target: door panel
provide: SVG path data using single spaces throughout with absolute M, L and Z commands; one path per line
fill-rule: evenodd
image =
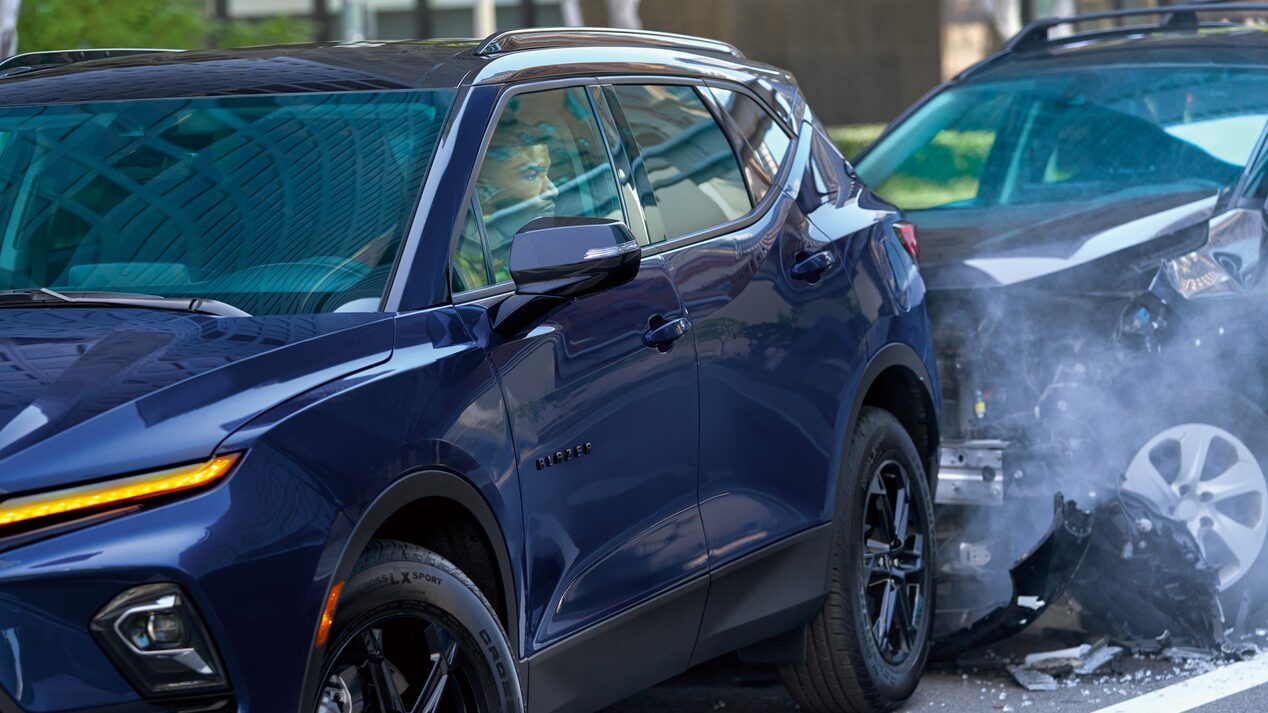
M 665 352 L 643 344 L 651 319 L 671 320 L 685 314 L 660 257 L 645 258 L 634 282 L 559 308 L 523 338 L 500 342 L 494 336 L 488 350 L 502 381 L 519 460 L 526 525 L 527 612 L 532 650 L 544 646 L 707 569 L 704 534 L 696 499 L 699 412 L 694 350 L 690 333 Z
M 857 256 L 851 258 L 847 240 L 832 241 L 817 233 L 791 199 L 781 194 L 769 216 L 740 232 L 674 251 L 665 256 L 695 323 L 701 382 L 701 509 L 714 567 L 831 518 L 832 489 L 835 485 L 835 456 L 847 415 L 848 388 L 857 378 L 866 359 L 866 320 L 850 275 L 858 266 Z M 808 255 L 829 250 L 837 261 L 814 284 L 791 278 L 791 268 Z M 734 274 L 733 281 L 718 280 L 721 273 Z
M 530 655 L 707 570 L 707 554 L 698 506 L 698 383 L 691 331 L 660 329 L 653 344 L 648 332 L 688 317 L 661 257 L 646 257 L 633 281 L 611 290 L 550 306 L 522 335 L 499 335 L 490 328 L 495 311 L 512 303 L 503 295 L 460 306 L 483 339 L 502 386 L 517 454 L 525 522 L 524 655 Z M 471 219 L 464 225 L 452 259 L 454 283 L 468 290 L 510 282 L 509 257 L 517 232 L 532 219 L 552 216 L 624 219 L 629 225 L 628 194 L 610 162 L 609 146 L 588 92 L 575 87 L 514 93 L 506 98 L 476 180 Z M 681 627 L 695 632 L 700 615 L 681 610 Z M 691 641 L 685 637 L 680 657 L 689 658 Z M 667 639 L 672 632 L 647 632 Z
M 665 252 L 669 268 L 695 326 L 701 386 L 701 447 L 700 506 L 713 568 L 830 519 L 836 464 L 852 390 L 867 359 L 868 291 L 879 284 L 866 271 L 862 252 L 875 217 L 855 231 L 826 234 L 812 225 L 793 198 L 796 187 L 776 183 L 777 175 L 802 176 L 809 157 L 809 142 L 800 142 L 783 163 L 793 164 L 778 172 L 788 138 L 770 117 L 757 116 L 761 105 L 736 93 L 709 91 L 715 110 L 745 106 L 746 117 L 721 113 L 730 141 L 712 116 L 692 109 L 683 88 L 624 86 L 613 92 L 636 145 L 636 165 L 645 166 L 655 190 L 655 199 L 671 240 L 678 235 L 673 225 L 714 228 L 737 216 L 727 211 L 738 197 L 733 188 L 743 164 L 751 197 L 767 201 L 764 216 L 729 233 Z M 709 202 L 721 216 L 701 227 Z

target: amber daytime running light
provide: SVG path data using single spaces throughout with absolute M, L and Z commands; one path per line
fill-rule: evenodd
M 37 519 L 134 501 L 198 487 L 217 480 L 227 474 L 239 458 L 240 454 L 235 453 L 215 457 L 210 461 L 99 483 L 32 495 L 11 498 L 0 502 L 0 527 Z

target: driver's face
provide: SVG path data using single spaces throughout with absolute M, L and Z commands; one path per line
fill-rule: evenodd
M 548 147 L 544 144 L 534 144 L 505 150 L 505 155 L 499 156 L 494 160 L 487 160 L 479 179 L 489 187 L 493 205 L 487 206 L 486 210 L 496 210 L 535 199 L 544 203 L 552 202 L 559 193 L 549 177 L 551 162 Z

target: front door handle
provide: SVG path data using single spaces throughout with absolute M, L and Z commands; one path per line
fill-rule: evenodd
M 836 258 L 832 250 L 825 250 L 813 254 L 797 262 L 791 269 L 791 278 L 813 282 L 817 281 L 821 275 L 832 267 L 836 262 Z
M 692 322 L 685 316 L 668 321 L 663 321 L 659 319 L 654 319 L 651 325 L 644 335 L 644 342 L 646 346 L 657 349 L 663 352 L 669 350 L 674 342 L 686 335 L 691 330 Z

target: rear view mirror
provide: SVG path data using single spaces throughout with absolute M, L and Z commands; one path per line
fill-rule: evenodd
M 628 227 L 618 221 L 604 219 L 550 217 L 536 219 L 522 228 L 513 238 L 508 265 L 518 294 L 526 296 L 578 297 L 602 291 L 628 282 L 637 275 L 642 255 L 640 247 Z

